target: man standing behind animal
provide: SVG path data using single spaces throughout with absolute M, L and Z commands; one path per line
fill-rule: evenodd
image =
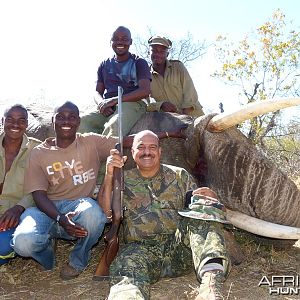
M 172 46 L 172 42 L 167 38 L 159 36 L 153 36 L 148 41 L 150 48 L 151 62 L 152 60 L 151 71 L 152 75 L 151 90 L 151 97 L 155 99 L 157 103 L 152 104 L 148 107 L 148 111 L 160 110 L 167 112 L 176 112 L 180 114 L 185 114 L 197 117 L 204 115 L 201 105 L 198 100 L 198 96 L 191 77 L 182 62 L 175 60 L 168 60 L 169 50 Z
M 26 208 L 34 205 L 31 195 L 25 195 L 23 191 L 25 165 L 29 154 L 32 148 L 40 143 L 40 141 L 26 136 L 25 132 L 28 125 L 28 114 L 26 108 L 20 104 L 16 104 L 6 110 L 2 119 L 2 124 L 4 128 L 4 132 L 0 136 L 0 265 L 6 263 L 8 259 L 14 257 L 14 252 L 10 245 L 11 239 L 16 227 L 19 223 L 20 216 Z
M 122 109 L 123 119 L 123 136 L 127 135 L 136 122 L 146 111 L 147 98 L 150 93 L 150 84 L 151 76 L 148 64 L 145 60 L 129 52 L 132 41 L 130 30 L 126 27 L 120 26 L 115 31 L 112 36 L 111 41 L 112 48 L 115 53 L 113 57 L 102 62 L 98 70 L 98 77 L 96 89 L 97 93 L 95 99 L 98 104 L 99 113 L 94 111 L 89 113 L 85 112 L 81 119 L 80 132 L 87 132 L 91 131 L 104 134 L 117 136 L 117 97 L 118 85 L 123 88 L 124 94 L 122 99 L 123 105 Z M 105 123 L 103 130 L 103 125 Z
M 221 295 L 221 284 L 229 270 L 229 260 L 226 249 L 221 224 L 215 220 L 224 222 L 222 211 L 218 208 L 221 204 L 217 202 L 215 193 L 207 188 L 196 189 L 196 185 L 190 174 L 185 169 L 160 163 L 161 151 L 157 135 L 147 130 L 139 133 L 135 136 L 132 147 L 132 155 L 137 167 L 124 173 L 125 187 L 123 203 L 125 209 L 123 222 L 125 243 L 121 248 L 110 269 L 110 273 L 113 285 L 110 291 L 109 300 L 124 299 L 150 299 L 150 284 L 154 283 L 162 277 L 173 277 L 186 274 L 192 270 L 193 264 L 198 279 L 201 283 L 197 300 L 206 299 L 223 299 Z M 98 202 L 105 206 L 110 203 L 110 193 L 112 185 L 112 176 L 114 167 L 120 167 L 122 159 L 118 154 L 117 150 L 111 150 L 111 155 L 107 160 L 107 167 L 105 179 L 105 193 L 99 196 Z M 184 208 L 186 193 L 193 188 L 193 209 L 202 216 L 214 212 L 214 222 L 182 217 L 177 213 Z M 203 213 L 197 212 L 197 208 L 205 209 Z M 191 211 L 187 210 L 189 216 Z

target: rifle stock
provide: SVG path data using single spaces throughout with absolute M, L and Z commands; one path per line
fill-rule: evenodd
M 106 280 L 109 276 L 109 267 L 112 262 L 117 254 L 119 247 L 119 239 L 118 235 L 120 226 L 123 216 L 123 208 L 122 199 L 124 188 L 124 177 L 123 168 L 114 168 L 113 181 L 113 191 L 111 209 L 112 207 L 112 221 L 111 226 L 104 238 L 105 244 L 105 248 L 101 256 L 94 275 L 93 280 Z M 121 87 L 118 87 L 118 124 L 119 142 L 116 146 L 116 148 L 119 152 L 121 157 L 123 157 L 123 150 L 122 127 L 121 116 L 122 112 L 121 107 L 122 107 L 121 103 L 122 99 L 121 96 L 122 92 Z
M 114 259 L 119 249 L 119 240 L 117 235 L 116 237 L 111 240 L 107 241 L 106 242 L 105 248 L 103 252 L 99 262 L 96 268 L 96 270 L 93 279 L 96 280 L 104 280 L 109 278 L 109 267 L 111 263 Z

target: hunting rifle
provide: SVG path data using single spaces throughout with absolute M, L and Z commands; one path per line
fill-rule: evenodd
M 123 169 L 114 168 L 113 179 L 113 191 L 111 207 L 112 209 L 112 221 L 110 229 L 104 237 L 105 244 L 105 248 L 101 256 L 94 275 L 93 280 L 106 280 L 109 276 L 109 267 L 111 263 L 114 259 L 117 254 L 119 247 L 119 239 L 118 235 L 119 229 L 123 216 L 122 198 L 124 189 L 124 178 Z M 119 152 L 121 157 L 123 157 L 123 146 L 122 123 L 122 95 L 123 91 L 122 87 L 118 86 L 118 143 L 116 144 L 116 148 Z

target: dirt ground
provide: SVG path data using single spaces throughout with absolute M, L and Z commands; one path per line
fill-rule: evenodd
M 68 281 L 62 281 L 59 276 L 59 272 L 62 265 L 66 260 L 72 245 L 64 241 L 59 241 L 57 252 L 57 267 L 52 271 L 44 271 L 40 270 L 39 265 L 30 259 L 15 258 L 10 263 L 0 267 L 0 299 L 54 299 L 96 299 L 103 300 L 108 295 L 109 287 L 108 282 L 101 282 L 92 280 L 93 274 L 96 267 L 98 256 L 104 246 L 101 244 L 97 245 L 93 250 L 91 262 L 87 269 L 76 279 Z M 300 295 L 287 296 L 270 296 L 269 291 L 267 287 L 257 287 L 263 276 L 279 275 L 300 276 L 300 270 L 299 266 L 300 258 L 300 241 L 284 250 L 275 249 L 273 245 L 263 245 L 250 236 L 237 231 L 235 234 L 245 256 L 244 261 L 239 265 L 233 266 L 230 274 L 224 285 L 225 299 L 241 300 L 290 299 L 300 299 Z M 186 276 L 177 278 L 168 278 L 162 279 L 152 286 L 151 295 L 151 299 L 159 299 L 164 296 L 169 296 L 169 299 L 194 299 L 197 294 L 196 289 L 199 285 L 195 277 L 194 272 Z

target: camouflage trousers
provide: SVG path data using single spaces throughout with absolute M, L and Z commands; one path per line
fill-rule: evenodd
M 175 277 L 184 275 L 190 273 L 194 267 L 197 278 L 201 283 L 200 272 L 205 263 L 214 258 L 222 258 L 225 276 L 228 274 L 230 263 L 226 248 L 222 230 L 223 225 L 216 222 L 210 222 L 187 218 L 183 218 L 180 223 L 179 227 L 174 235 L 167 235 L 154 239 L 128 243 L 121 247 L 117 256 L 110 268 L 111 284 L 115 285 L 126 275 L 127 288 L 125 283 L 116 289 L 112 287 L 109 299 L 118 299 L 118 295 L 113 295 L 114 291 L 122 293 L 122 299 L 150 299 L 150 285 L 156 282 L 163 277 Z M 138 288 L 144 297 L 132 296 L 128 291 L 128 284 Z M 126 298 L 122 289 L 127 290 L 128 298 Z

